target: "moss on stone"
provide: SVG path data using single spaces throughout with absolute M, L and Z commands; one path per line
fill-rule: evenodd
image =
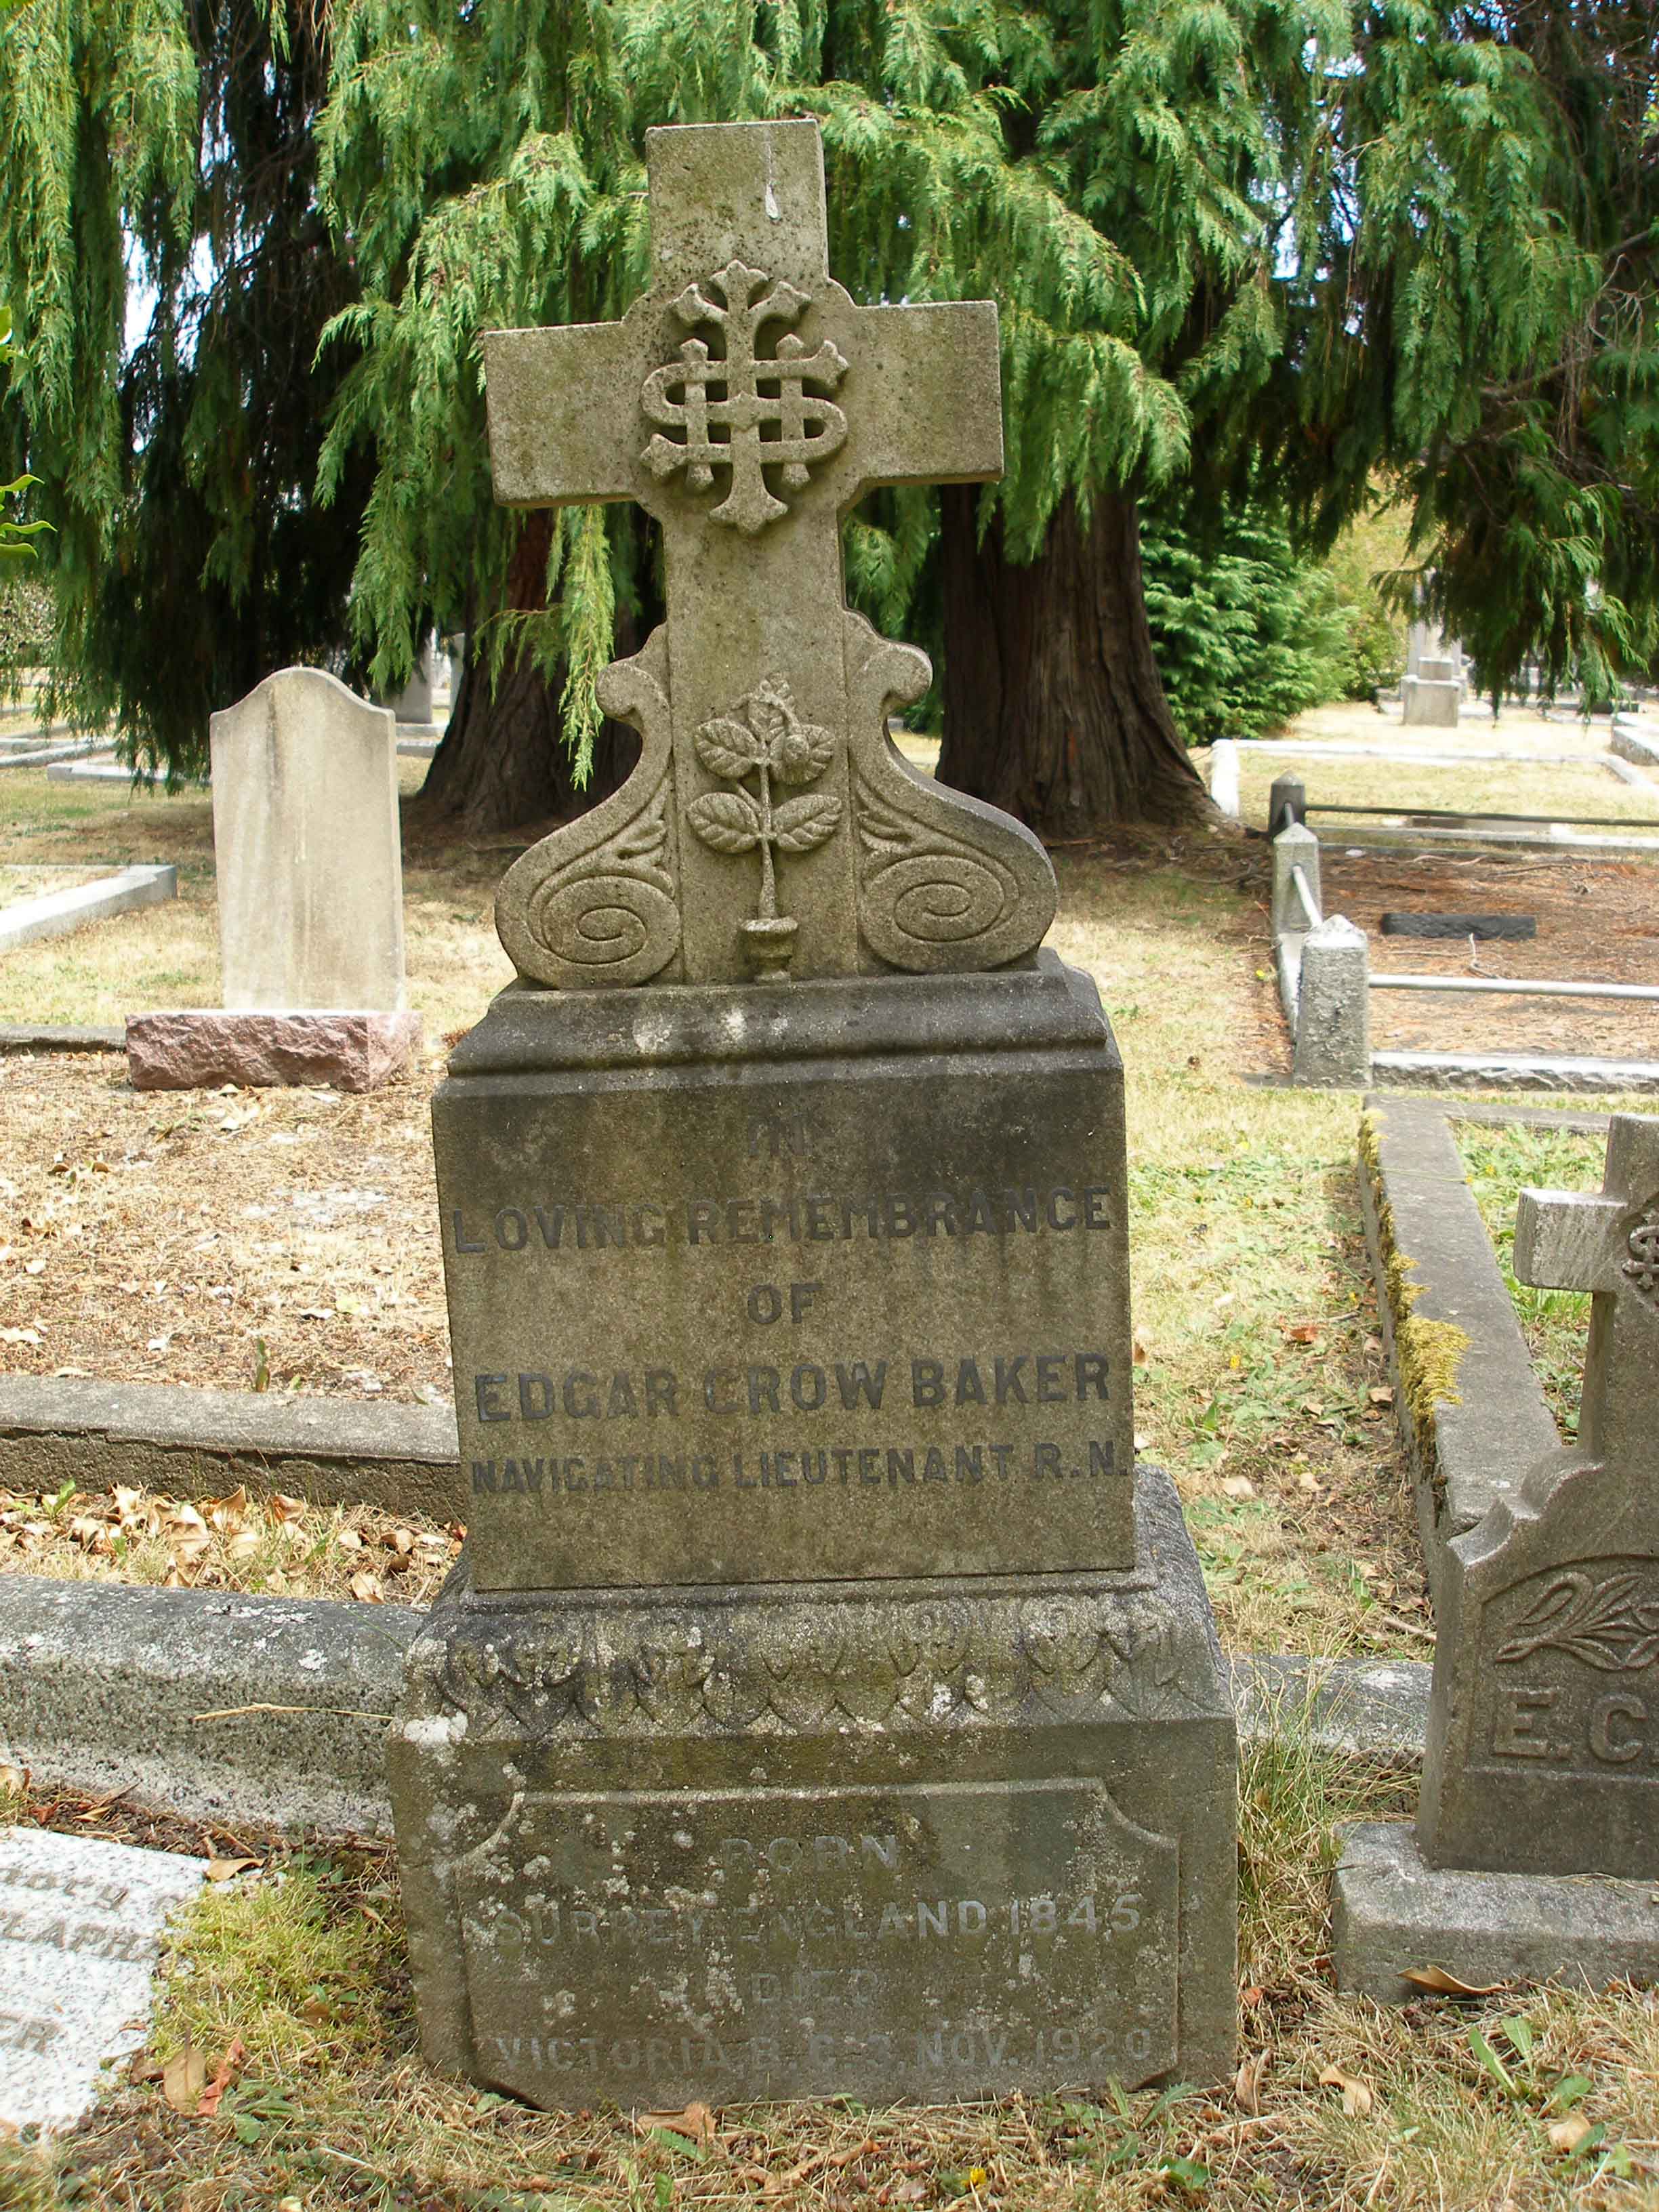
M 1361 1116 L 1357 1144 L 1362 1170 L 1370 1179 L 1385 1279 L 1385 1293 L 1392 1329 L 1395 1370 L 1405 1411 L 1425 1474 L 1432 1481 L 1437 1477 L 1434 1418 L 1437 1405 L 1462 1403 L 1456 1382 L 1462 1358 L 1471 1340 L 1467 1332 L 1454 1323 L 1419 1316 L 1413 1310 L 1425 1286 L 1411 1279 L 1418 1263 L 1400 1247 L 1380 1165 L 1381 1115 L 1369 1109 Z

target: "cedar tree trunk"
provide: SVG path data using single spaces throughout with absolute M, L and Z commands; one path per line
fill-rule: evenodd
M 564 678 L 562 669 L 550 681 L 526 654 L 507 656 L 493 690 L 475 633 L 469 633 L 464 671 L 442 739 L 421 792 L 428 820 L 452 820 L 468 832 L 489 834 L 580 814 L 619 787 L 639 757 L 638 734 L 622 725 L 605 720 L 595 741 L 592 775 L 580 791 L 573 781 L 558 705 Z M 540 605 L 550 531 L 550 516 L 541 512 L 530 516 L 515 554 L 509 581 L 509 605 L 520 610 Z M 621 658 L 637 649 L 636 623 L 619 611 L 615 653 Z
M 941 571 L 944 601 L 944 734 L 939 779 L 1005 809 L 1051 843 L 1090 837 L 1125 821 L 1181 825 L 1217 818 L 1176 729 L 1154 659 L 1144 602 L 1137 501 L 1130 492 L 1097 495 L 1086 531 L 1070 494 L 1057 510 L 1037 560 L 1018 567 L 1005 557 L 1000 514 L 978 540 L 976 487 L 944 489 Z

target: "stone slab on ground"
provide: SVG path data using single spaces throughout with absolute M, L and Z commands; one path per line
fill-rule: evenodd
M 27 1827 L 0 1828 L 0 2129 L 36 2128 L 47 2135 L 72 2124 L 93 2101 L 105 2062 L 126 2057 L 143 2041 L 151 2004 L 153 1977 L 167 1917 L 197 1891 L 205 1870 L 202 1859 Z
M 1361 1127 L 1359 1179 L 1363 1212 L 1402 1431 L 1413 1467 L 1418 1514 L 1431 1584 L 1437 1604 L 1447 1541 L 1474 1527 L 1533 1464 L 1565 1453 L 1525 1346 L 1511 1300 L 1443 1111 L 1434 1101 L 1370 1099 Z
M 0 909 L 0 951 L 67 933 L 85 926 L 134 909 L 171 901 L 177 896 L 177 871 L 171 864 L 133 866 L 69 890 L 48 892 Z
M 122 1796 L 131 1804 L 264 1834 L 384 1835 L 392 1829 L 384 1771 L 385 1745 L 408 1648 L 427 1617 L 415 1608 L 73 1582 L 0 1574 L 0 1757 L 27 1769 L 36 1786 Z
M 1566 1054 L 1486 1053 L 1460 1054 L 1424 1051 L 1382 1050 L 1372 1054 L 1371 1068 L 1373 1084 L 1391 1087 L 1531 1091 L 1552 1094 L 1574 1092 L 1604 1095 L 1659 1093 L 1659 1061 Z
M 254 1496 L 291 1495 L 324 1505 L 370 1504 L 443 1524 L 464 1515 L 453 1408 L 269 1393 L 218 1391 L 168 1385 L 7 1374 L 0 1376 L 0 1485 L 16 1490 L 54 1494 L 66 1481 L 88 1492 L 134 1484 L 173 1498 L 221 1497 L 243 1486 Z
M 242 1087 L 324 1086 L 355 1092 L 377 1088 L 403 1073 L 422 1043 L 422 1017 L 410 1012 L 319 1010 L 277 1012 L 194 1009 L 129 1015 L 125 1039 L 131 1079 L 138 1090 L 214 1088 L 228 1082 Z
M 99 1795 L 119 1790 L 135 1808 L 229 1826 L 240 1832 L 388 1835 L 392 1824 L 385 1771 L 386 1721 L 401 1693 L 405 1653 L 429 1616 L 417 1608 L 202 1590 L 163 1590 L 7 1573 L 0 1575 L 0 1758 L 29 1769 L 37 1785 Z M 1322 1752 L 1403 1771 L 1421 1768 L 1431 1668 L 1416 1661 L 1317 1661 L 1291 1654 L 1236 1657 L 1228 1674 L 1243 1742 L 1301 1729 Z
M 1353 1823 L 1340 1831 L 1340 1856 L 1334 1873 L 1333 1948 L 1339 1986 L 1390 2003 L 1422 1996 L 1422 1988 L 1403 1978 L 1407 1972 L 1436 1966 L 1476 1990 L 1513 1981 L 1558 1980 L 1600 1989 L 1617 1980 L 1659 1982 L 1659 1893 L 1653 1881 L 1431 1869 L 1424 1862 L 1413 1826 L 1404 1822 Z
M 1610 740 L 1610 750 L 1620 758 L 1641 767 L 1659 769 L 1659 729 L 1638 726 L 1621 718 L 1615 720 Z
M 1536 937 L 1536 916 L 1514 914 L 1449 914 L 1389 910 L 1381 916 L 1381 934 L 1423 939 L 1457 939 L 1472 936 L 1480 940 L 1522 940 Z
M 126 1046 L 124 1029 L 106 1028 L 80 1025 L 13 1025 L 0 1027 L 0 1054 L 124 1052 Z

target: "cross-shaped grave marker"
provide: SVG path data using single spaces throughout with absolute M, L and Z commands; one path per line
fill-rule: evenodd
M 884 640 L 843 604 L 841 518 L 874 485 L 994 479 L 1002 466 L 997 310 L 990 302 L 861 307 L 828 274 L 823 169 L 817 125 L 811 121 L 678 128 L 647 133 L 654 282 L 619 322 L 485 334 L 483 345 L 496 497 L 523 507 L 635 500 L 662 526 L 668 620 L 638 655 L 605 672 L 601 703 L 642 731 L 642 758 L 623 791 L 526 854 L 504 878 L 496 913 L 502 939 L 523 976 L 555 986 L 729 981 L 1002 966 L 1034 949 L 1054 915 L 1053 872 L 1038 842 L 1015 823 L 910 769 L 885 736 L 887 710 L 920 696 L 932 675 L 924 654 Z
M 1579 1424 L 1579 1445 L 1589 1457 L 1604 1461 L 1626 1479 L 1659 1475 L 1659 1119 L 1615 1115 L 1610 1124 L 1602 1192 L 1595 1195 L 1525 1189 L 1520 1195 L 1514 1250 L 1516 1278 L 1536 1286 L 1588 1291 L 1594 1294 Z

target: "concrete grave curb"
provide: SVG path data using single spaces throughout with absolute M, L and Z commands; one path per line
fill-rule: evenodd
M 1659 1092 L 1659 1061 L 1623 1060 L 1596 1057 L 1394 1051 L 1379 1051 L 1371 1055 L 1371 1076 L 1375 1085 L 1417 1089 L 1492 1089 L 1530 1091 L 1552 1094 L 1572 1091 L 1607 1094 Z
M 392 1820 L 382 1764 L 386 1731 L 402 1688 L 404 1652 L 428 1618 L 417 1608 L 204 1591 L 158 1589 L 0 1574 L 0 1757 L 28 1769 L 35 1786 L 100 1796 L 120 1791 L 131 1804 L 246 1832 L 389 1837 Z M 1285 1730 L 1304 1715 L 1316 1746 L 1330 1755 L 1410 1771 L 1421 1768 L 1431 1670 L 1419 1662 L 1327 1662 L 1270 1655 L 1232 1662 L 1232 1691 L 1245 1743 Z
M 1367 1098 L 1358 1137 L 1360 1196 L 1382 1321 L 1396 1395 L 1396 1413 L 1414 1475 L 1417 1510 L 1431 1590 L 1437 1602 L 1446 1542 L 1473 1528 L 1530 1468 L 1565 1451 L 1533 1367 L 1494 1250 L 1466 1176 L 1444 1107 L 1434 1100 Z
M 362 1504 L 444 1522 L 463 1513 L 454 1413 L 451 1407 L 394 1404 L 12 1375 L 0 1376 L 0 1483 L 17 1490 L 52 1493 L 67 1482 L 91 1492 L 123 1482 L 182 1498 L 226 1495 L 240 1485 L 259 1497 L 282 1492 L 323 1505 Z
M 51 892 L 0 909 L 0 951 L 66 933 L 86 925 L 139 908 L 171 901 L 177 896 L 177 872 L 173 865 L 134 866 L 72 890 Z
M 125 1029 L 70 1025 L 10 1025 L 0 1028 L 0 1054 L 72 1053 L 125 1053 Z

